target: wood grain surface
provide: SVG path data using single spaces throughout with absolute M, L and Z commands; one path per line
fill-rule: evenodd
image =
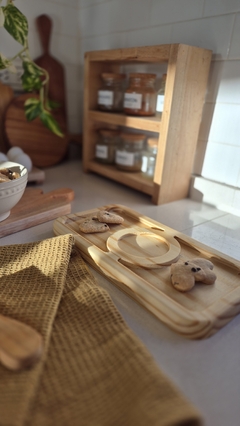
M 53 227 L 55 235 L 70 233 L 75 236 L 75 243 L 79 248 L 84 259 L 94 268 L 173 330 L 185 337 L 193 339 L 199 339 L 209 337 L 218 331 L 240 312 L 240 262 L 181 233 L 122 205 L 109 205 L 61 217 L 54 221 Z M 174 288 L 171 282 L 170 265 L 155 264 L 155 267 L 139 266 L 139 263 L 130 262 L 129 259 L 143 256 L 147 259 L 157 256 L 165 256 L 173 239 L 180 245 L 180 253 L 179 260 L 185 261 L 200 257 L 211 260 L 214 266 L 213 270 L 217 277 L 216 282 L 212 285 L 197 283 L 192 290 L 186 293 L 181 293 Z M 86 234 L 79 231 L 79 223 L 89 216 L 95 216 L 100 209 L 113 211 L 125 218 L 123 224 L 110 226 L 110 230 L 104 233 Z M 139 229 L 143 232 L 155 234 L 155 238 L 163 241 L 154 244 L 150 241 L 145 241 L 131 236 L 131 231 Z M 127 235 L 118 240 L 121 251 L 111 252 L 108 241 L 122 230 L 128 230 Z M 168 245 L 165 240 L 169 241 Z
M 68 188 L 60 188 L 47 193 L 45 193 L 40 189 L 27 188 L 18 204 L 12 209 L 9 217 L 0 223 L 0 237 L 8 235 L 54 219 L 60 216 L 71 212 L 71 202 L 74 198 L 74 193 L 72 189 Z

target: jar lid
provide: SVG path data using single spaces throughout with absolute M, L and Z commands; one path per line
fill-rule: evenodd
M 148 146 L 154 148 L 154 147 L 158 147 L 158 138 L 149 138 L 147 141 Z
M 145 134 L 135 133 L 121 133 L 120 136 L 121 138 L 129 141 L 132 142 L 143 140 L 147 137 L 146 136 Z
M 156 79 L 156 74 L 142 73 L 132 73 L 128 76 L 131 78 L 149 79 Z
M 108 79 L 121 80 L 125 79 L 126 75 L 125 74 L 111 73 L 102 73 L 101 76 L 103 79 Z
M 100 135 L 108 137 L 116 136 L 119 135 L 120 132 L 118 130 L 108 129 L 100 129 L 99 131 Z

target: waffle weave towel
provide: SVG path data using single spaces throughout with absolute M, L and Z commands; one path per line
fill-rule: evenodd
M 0 312 L 28 324 L 40 332 L 44 338 L 44 353 L 40 361 L 32 369 L 19 372 L 13 372 L 0 365 L 0 426 L 181 426 L 198 426 L 202 424 L 200 415 L 196 410 L 164 375 L 158 368 L 148 351 L 128 327 L 113 304 L 107 292 L 96 283 L 77 249 L 75 249 L 72 235 L 64 235 L 39 242 L 0 247 Z

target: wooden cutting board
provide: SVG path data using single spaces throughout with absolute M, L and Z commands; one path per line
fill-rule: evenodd
M 49 74 L 50 79 L 49 84 L 49 99 L 57 101 L 60 105 L 60 109 L 66 124 L 66 100 L 65 77 L 65 70 L 63 64 L 55 58 L 50 54 L 50 45 L 52 26 L 52 21 L 50 17 L 44 14 L 36 17 L 36 23 L 39 34 L 42 47 L 43 51 L 42 55 L 34 60 L 35 63 L 46 70 Z
M 32 94 L 23 94 L 13 99 L 7 109 L 5 116 L 5 130 L 10 146 L 19 146 L 25 153 L 29 155 L 35 167 L 48 167 L 57 164 L 63 159 L 66 154 L 68 145 L 68 140 L 67 131 L 65 123 L 65 119 L 62 112 L 58 110 L 52 113 L 53 115 L 60 125 L 61 129 L 67 135 L 62 138 L 55 135 L 43 125 L 39 118 L 36 119 L 30 122 L 26 120 L 24 109 L 24 104 L 27 99 L 31 97 L 37 98 L 39 96 Z
M 69 214 L 71 211 L 71 202 L 74 198 L 74 193 L 72 189 L 64 188 L 57 189 L 47 193 L 43 193 L 41 189 L 26 188 L 23 196 L 17 205 L 12 209 L 9 217 L 0 223 L 0 237 L 8 235 L 57 218 L 62 215 Z
M 99 272 L 131 297 L 173 330 L 185 337 L 196 339 L 209 337 L 218 331 L 240 312 L 240 262 L 185 235 L 124 206 L 118 205 L 109 205 L 90 210 L 61 217 L 55 220 L 53 227 L 55 235 L 70 233 L 74 235 L 76 245 L 80 250 L 83 258 Z M 171 282 L 171 275 L 170 264 L 175 262 L 178 258 L 184 262 L 199 256 L 211 260 L 214 266 L 213 270 L 217 277 L 216 282 L 212 285 L 196 284 L 192 290 L 186 293 L 181 293 L 174 288 Z M 86 217 L 96 216 L 99 210 L 107 210 L 115 212 L 124 218 L 124 222 L 119 225 L 109 225 L 110 229 L 103 233 L 85 234 L 79 230 L 79 224 L 84 221 Z

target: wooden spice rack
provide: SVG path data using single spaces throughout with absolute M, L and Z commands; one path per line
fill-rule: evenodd
M 169 44 L 152 46 L 87 52 L 85 53 L 84 80 L 84 120 L 83 143 L 83 168 L 85 172 L 94 172 L 150 195 L 154 204 L 162 204 L 187 197 L 188 193 L 206 91 L 212 54 L 211 50 L 180 44 Z M 125 64 L 155 64 L 160 67 L 165 63 L 167 76 L 165 94 L 164 109 L 162 115 L 157 114 L 153 117 L 140 117 L 97 111 L 97 98 L 98 90 L 101 86 L 101 72 L 120 72 Z M 97 138 L 97 129 L 113 125 L 144 131 L 158 133 L 159 137 L 155 173 L 153 179 L 146 178 L 143 173 L 133 173 L 118 171 L 116 167 L 98 163 L 95 159 L 95 146 Z

